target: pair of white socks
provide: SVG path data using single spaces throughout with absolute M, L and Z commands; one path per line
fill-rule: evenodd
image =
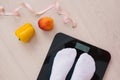
M 72 48 L 67 48 L 63 49 L 59 51 L 58 52 L 55 57 L 54 60 L 51 73 L 50 80 L 65 80 L 66 77 L 68 73 L 72 67 L 76 57 L 77 53 L 76 49 Z M 95 62 L 93 58 L 88 54 L 86 53 L 85 53 L 81 54 L 81 55 L 77 61 L 77 62 L 74 69 L 72 76 L 70 80 L 91 80 L 92 76 L 93 77 L 95 70 Z

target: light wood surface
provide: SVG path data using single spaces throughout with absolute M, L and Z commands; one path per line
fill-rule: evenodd
M 0 16 L 0 80 L 36 80 L 43 62 L 51 44 L 54 37 L 56 33 L 61 32 L 62 32 L 69 35 L 99 47 L 109 51 L 112 57 L 111 61 L 104 77 L 104 80 L 119 80 L 120 76 L 120 50 L 120 0 L 60 0 L 60 1 L 62 8 L 66 10 L 72 18 L 76 20 L 78 27 L 73 29 L 70 25 L 67 25 L 63 24 L 62 17 L 56 14 L 57 13 L 53 10 L 52 10 L 43 15 L 44 16 L 49 16 L 53 18 L 55 22 L 55 27 L 52 31 L 46 32 L 39 29 L 38 26 L 37 22 L 38 20 L 41 16 L 35 16 L 29 12 L 29 11 L 24 8 L 20 10 L 21 16 L 21 17 L 4 16 Z M 30 4 L 36 11 L 42 10 L 47 7 L 51 2 L 52 4 L 52 0 L 0 0 L 0 5 L 3 5 L 6 9 L 7 11 L 11 11 L 22 2 L 26 2 Z M 14 33 L 17 28 L 22 25 L 27 22 L 28 22 L 32 23 L 36 31 L 35 35 L 29 43 L 25 44 L 19 41 L 16 37 Z

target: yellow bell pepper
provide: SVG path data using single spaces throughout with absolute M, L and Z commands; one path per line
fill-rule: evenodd
M 21 41 L 25 43 L 29 41 L 33 36 L 35 32 L 35 31 L 33 27 L 30 23 L 27 23 L 25 24 L 19 28 L 17 29 L 15 33 L 16 35 L 19 39 Z

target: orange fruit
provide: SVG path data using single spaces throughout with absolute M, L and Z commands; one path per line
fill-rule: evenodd
M 52 30 L 54 26 L 54 22 L 52 18 L 50 17 L 42 17 L 44 18 L 40 18 L 38 22 L 39 28 L 41 28 L 43 30 L 48 31 Z

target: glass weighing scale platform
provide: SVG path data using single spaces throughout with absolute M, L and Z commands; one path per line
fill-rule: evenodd
M 102 80 L 108 65 L 111 58 L 111 57 L 108 51 L 104 50 L 92 45 L 82 41 L 69 36 L 62 33 L 58 33 L 55 37 L 52 43 L 48 53 L 42 67 L 38 76 L 37 80 L 49 80 L 51 74 L 52 66 L 54 59 L 55 56 L 58 51 L 64 48 L 75 48 L 77 51 L 77 55 L 74 63 L 66 78 L 66 80 L 70 80 L 72 74 L 75 66 L 75 64 L 77 60 L 82 53 L 87 53 L 93 57 L 95 61 L 96 66 L 96 70 L 92 79 L 90 80 Z

